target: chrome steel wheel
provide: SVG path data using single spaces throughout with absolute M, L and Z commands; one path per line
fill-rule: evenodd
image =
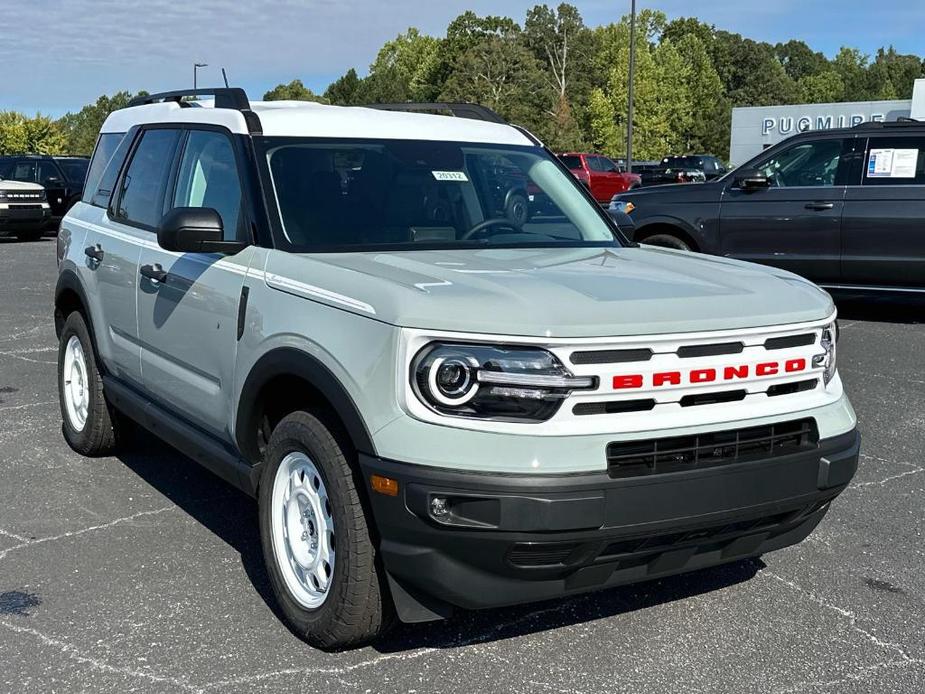
M 310 609 L 318 608 L 323 604 L 331 587 L 335 565 L 334 536 L 334 517 L 323 480 L 313 461 L 304 453 L 298 451 L 287 454 L 280 464 L 273 482 L 271 516 L 272 544 L 275 558 L 290 594 L 301 605 Z
M 89 377 L 85 354 L 81 343 L 77 335 L 72 335 L 68 341 L 65 350 L 62 375 L 63 379 L 63 393 L 65 408 L 71 427 L 78 432 L 83 430 L 87 422 L 90 400 Z

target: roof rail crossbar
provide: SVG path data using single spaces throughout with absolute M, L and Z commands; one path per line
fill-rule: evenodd
M 448 112 L 457 117 L 503 124 L 508 124 L 506 120 L 493 110 L 480 104 L 468 103 L 430 102 L 409 102 L 405 103 L 378 103 L 365 105 L 369 108 L 382 110 L 423 113 L 433 113 Z
M 206 96 L 214 97 L 214 107 L 218 109 L 230 109 L 240 111 L 244 117 L 251 135 L 262 135 L 262 128 L 258 115 L 251 110 L 250 103 L 245 91 L 238 87 L 222 87 L 220 88 L 210 88 L 177 90 L 157 93 L 135 97 L 128 103 L 127 107 L 131 107 L 154 104 L 160 102 L 175 102 L 181 105 L 188 103 L 183 101 L 184 98 Z

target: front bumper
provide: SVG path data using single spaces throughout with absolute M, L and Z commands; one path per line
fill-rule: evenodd
M 830 503 L 847 485 L 857 469 L 860 437 L 855 431 L 820 441 L 817 448 L 788 455 L 703 469 L 613 480 L 607 473 L 529 476 L 460 472 L 406 464 L 360 455 L 360 463 L 366 484 L 374 473 L 399 481 L 398 496 L 369 492 L 383 557 L 400 617 L 405 621 L 424 621 L 449 615 L 453 607 L 476 609 L 531 602 L 670 575 L 759 555 L 802 541 L 824 517 Z M 451 516 L 437 522 L 429 511 L 434 496 L 446 498 L 454 510 Z
M 23 206 L 9 205 L 0 208 L 0 229 L 6 230 L 25 229 L 33 229 L 42 227 L 50 221 L 51 217 L 50 209 L 46 206 L 33 205 Z

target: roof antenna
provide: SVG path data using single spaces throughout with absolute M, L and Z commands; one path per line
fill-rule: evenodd
M 221 69 L 224 82 L 226 88 L 230 87 L 229 86 L 227 75 L 224 67 Z

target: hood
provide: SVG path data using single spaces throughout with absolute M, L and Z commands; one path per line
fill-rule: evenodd
M 274 287 L 400 326 L 466 332 L 549 337 L 617 336 L 749 328 L 825 319 L 835 310 L 830 296 L 810 282 L 784 271 L 728 259 L 651 247 L 640 248 L 496 249 L 349 253 L 297 255 L 271 251 L 267 263 L 267 283 Z
M 7 191 L 27 191 L 29 192 L 42 191 L 44 186 L 29 182 L 22 182 L 4 179 L 0 179 L 0 190 Z
M 717 179 L 698 183 L 675 183 L 646 186 L 619 194 L 620 199 L 626 199 L 662 195 L 671 195 L 680 200 L 692 199 L 698 201 L 702 201 L 714 195 L 719 199 L 725 186 Z

